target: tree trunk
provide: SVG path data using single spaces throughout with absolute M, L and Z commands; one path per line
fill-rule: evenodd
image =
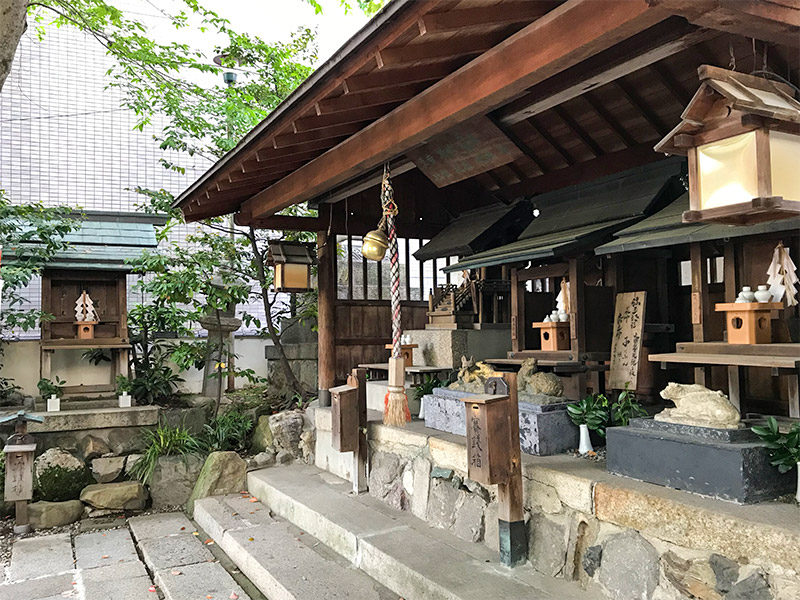
M 279 356 L 279 360 L 288 384 L 291 388 L 305 400 L 309 399 L 309 393 L 295 375 L 291 367 L 290 363 L 280 340 L 280 335 L 272 319 L 271 308 L 268 298 L 266 271 L 263 257 L 259 249 L 253 228 L 249 229 L 248 235 L 256 264 L 256 268 L 259 284 L 262 291 L 262 298 L 264 306 L 268 331 L 272 339 Z
M 27 9 L 27 0 L 0 0 L 0 91 L 2 91 L 3 85 L 10 71 L 20 39 L 27 27 L 26 15 Z

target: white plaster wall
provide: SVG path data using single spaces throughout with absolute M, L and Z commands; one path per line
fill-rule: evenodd
M 26 340 L 13 342 L 5 345 L 0 373 L 5 377 L 13 378 L 25 394 L 38 397 L 38 391 L 36 385 L 40 378 L 39 340 Z M 107 363 L 96 366 L 89 363 L 81 358 L 82 350 L 61 350 L 53 353 L 51 372 L 53 378 L 57 376 L 66 381 L 66 385 L 91 385 L 109 383 L 111 375 L 111 366 Z M 253 369 L 257 375 L 267 377 L 267 364 L 264 347 L 273 342 L 257 337 L 236 337 L 234 344 L 234 352 L 239 355 L 237 366 L 242 369 Z M 181 374 L 185 381 L 178 390 L 185 393 L 199 393 L 202 388 L 203 370 L 191 369 Z M 241 388 L 249 384 L 247 378 L 237 378 L 236 385 Z

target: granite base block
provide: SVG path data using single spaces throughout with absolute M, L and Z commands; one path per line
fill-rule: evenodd
M 733 433 L 741 430 L 722 430 L 665 423 L 650 425 L 635 423 L 628 427 L 615 427 L 607 429 L 607 470 L 612 473 L 676 489 L 693 492 L 724 500 L 747 504 L 772 499 L 794 491 L 796 474 L 792 472 L 781 474 L 770 463 L 770 456 L 762 443 L 749 441 L 746 433 Z M 725 441 L 726 437 L 735 441 Z
M 522 451 L 527 454 L 541 456 L 559 454 L 578 446 L 578 428 L 571 422 L 566 409 L 566 403 L 539 405 L 519 402 L 520 443 Z M 435 389 L 433 394 L 424 397 L 426 427 L 466 437 L 466 408 L 461 399 L 473 395 L 466 392 L 444 389 Z

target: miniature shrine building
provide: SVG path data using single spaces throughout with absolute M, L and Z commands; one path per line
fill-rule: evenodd
M 774 2 L 736 3 L 631 0 L 598 4 L 592 1 L 538 2 L 482 1 L 449 3 L 394 0 L 255 129 L 175 201 L 189 222 L 234 212 L 240 226 L 317 232 L 319 269 L 319 387 L 322 403 L 357 364 L 385 361 L 390 334 L 387 262 L 370 267 L 358 253 L 360 238 L 380 220 L 379 186 L 383 164 L 390 165 L 398 208 L 403 328 L 418 331 L 439 321 L 445 327 L 507 325 L 508 360 L 519 360 L 527 352 L 541 352 L 533 322 L 543 319 L 563 279 L 584 283 L 569 288 L 571 310 L 569 346 L 538 357 L 569 373 L 575 396 L 602 388 L 609 346 L 614 293 L 624 290 L 648 290 L 646 352 L 664 358 L 643 363 L 640 392 L 655 396 L 664 378 L 662 363 L 688 380 L 739 382 L 730 369 L 753 370 L 752 365 L 693 364 L 671 356 L 680 342 L 722 342 L 721 322 L 712 305 L 742 286 L 761 284 L 778 239 L 798 258 L 798 237 L 789 222 L 746 226 L 720 240 L 710 238 L 737 229 L 704 224 L 683 225 L 674 218 L 685 199 L 687 162 L 653 150 L 675 127 L 699 86 L 698 67 L 708 65 L 749 72 L 754 64 L 793 83 L 800 77 L 797 25 L 786 21 Z M 797 394 L 795 355 L 765 367 L 795 374 L 795 379 L 775 377 L 778 396 L 753 400 L 760 411 L 788 414 L 789 397 Z M 478 300 L 477 286 L 460 282 L 460 271 L 472 269 L 471 279 L 499 281 L 494 299 Z M 797 306 L 784 309 L 775 333 L 796 344 Z M 283 208 L 305 203 L 319 212 L 312 218 L 280 215 Z M 797 347 L 767 344 L 763 353 L 795 352 Z M 344 267 L 338 266 L 331 239 L 345 249 Z M 739 388 L 742 395 L 763 387 L 751 382 Z M 617 190 L 601 188 L 628 179 Z M 660 229 L 668 215 L 675 227 Z

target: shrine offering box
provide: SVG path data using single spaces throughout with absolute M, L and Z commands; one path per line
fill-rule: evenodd
M 466 404 L 466 416 L 468 463 L 468 477 L 484 485 L 500 484 L 509 482 L 511 472 L 510 457 L 510 446 L 511 440 L 509 406 L 509 396 L 481 394 L 461 399 Z
M 531 326 L 535 329 L 540 329 L 541 346 L 541 350 L 549 351 L 566 350 L 570 349 L 570 322 L 534 322 Z
M 771 325 L 772 311 L 783 309 L 783 303 L 767 302 L 754 302 L 750 303 L 719 303 L 715 305 L 715 311 L 726 313 L 727 342 L 731 344 L 768 344 L 772 342 Z

